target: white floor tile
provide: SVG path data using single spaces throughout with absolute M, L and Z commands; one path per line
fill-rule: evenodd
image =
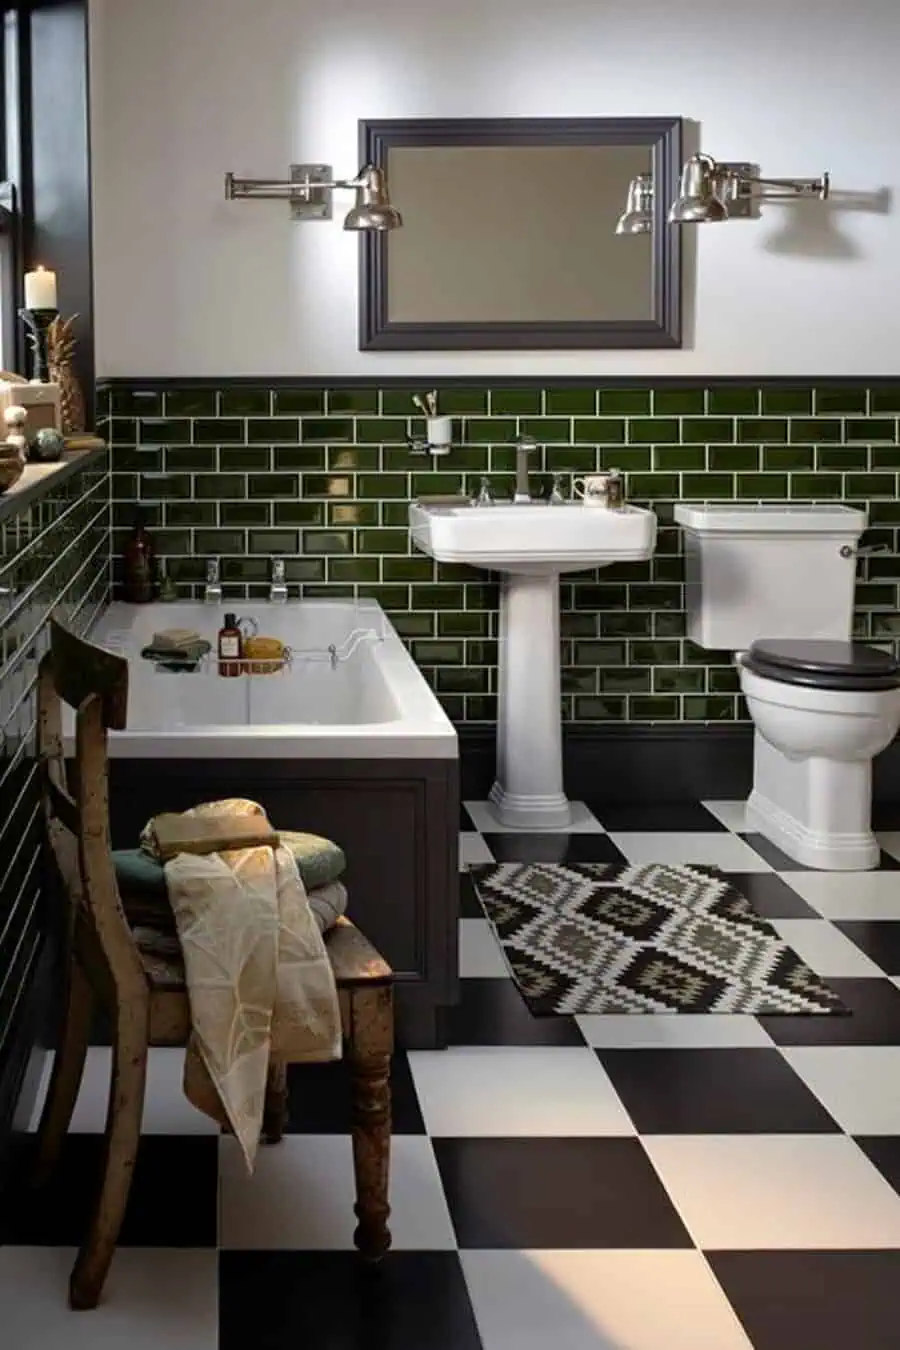
M 537 1251 L 465 1250 L 460 1255 L 484 1350 L 545 1350 L 551 1345 L 563 1350 L 701 1350 L 753 1350 L 750 1343 L 701 1253 L 692 1251 L 546 1250 Z
M 900 859 L 900 832 L 894 831 L 876 831 L 876 837 L 882 849 L 894 858 Z
M 826 919 L 860 920 L 900 919 L 900 872 L 882 871 L 832 873 L 830 872 L 791 872 L 789 885 Z
M 643 1145 L 696 1243 L 706 1250 L 899 1248 L 900 1244 L 900 1198 L 851 1139 L 841 1135 L 736 1135 L 732 1136 L 645 1136 Z
M 493 855 L 480 834 L 476 832 L 460 832 L 459 841 L 459 871 L 466 871 L 467 867 L 494 863 Z
M 486 833 L 534 833 L 533 827 L 521 828 L 502 824 L 498 820 L 492 803 L 488 802 L 466 801 L 464 804 L 477 829 Z M 550 833 L 606 833 L 602 825 L 583 802 L 570 802 L 571 820 L 564 830 L 550 831 Z
M 631 863 L 695 863 L 718 867 L 727 872 L 771 872 L 773 868 L 743 840 L 728 832 L 686 832 L 610 832 L 610 838 Z
M 608 1049 L 668 1049 L 771 1047 L 773 1042 L 756 1018 L 748 1015 L 722 1015 L 637 1013 L 632 1014 L 579 1015 L 574 1018 L 590 1046 Z
M 700 803 L 727 828 L 737 833 L 746 832 L 746 800 L 739 801 L 704 801 Z
M 783 939 L 810 968 L 822 977 L 851 978 L 861 977 L 884 978 L 884 972 L 844 934 L 828 920 L 774 919 L 772 925 Z
M 353 1210 L 355 1196 L 350 1135 L 288 1135 L 276 1146 L 261 1149 L 254 1175 L 249 1177 L 235 1139 L 223 1136 L 220 1145 L 220 1247 L 228 1250 L 352 1250 L 356 1220 Z M 455 1238 L 430 1140 L 420 1135 L 394 1135 L 392 1142 L 390 1201 L 392 1209 L 390 1221 L 394 1250 L 455 1250 Z
M 461 978 L 496 978 L 509 977 L 509 971 L 504 960 L 500 946 L 487 919 L 461 919 L 459 925 L 459 972 Z
M 97 1310 L 73 1313 L 67 1304 L 69 1276 L 76 1253 L 74 1249 L 0 1247 L 0 1306 L 2 1310 L 2 1344 L 12 1350 L 159 1350 L 216 1350 L 218 1343 L 218 1260 L 214 1250 L 118 1248 Z
M 844 1130 L 851 1134 L 900 1135 L 900 1046 L 817 1046 L 781 1048 L 783 1055 Z
M 410 1052 L 408 1058 L 427 1129 L 435 1137 L 468 1136 L 632 1136 L 636 1131 L 607 1075 L 591 1049 L 583 1047 L 490 1047 L 452 1047 L 448 1050 Z
M 193 1107 L 184 1096 L 182 1084 L 184 1053 L 182 1049 L 161 1048 L 150 1050 L 142 1132 L 153 1134 L 219 1134 L 218 1125 Z M 90 1047 L 70 1131 L 77 1133 L 96 1133 L 104 1131 L 110 1080 L 110 1051 L 108 1047 Z M 37 1128 L 52 1064 L 52 1057 L 45 1074 L 30 1125 L 31 1130 Z

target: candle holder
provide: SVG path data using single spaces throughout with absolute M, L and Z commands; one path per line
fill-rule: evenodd
M 59 311 L 55 308 L 45 308 L 35 309 L 21 308 L 18 312 L 27 332 L 34 359 L 34 368 L 33 383 L 47 383 L 49 370 L 48 359 L 48 332 Z

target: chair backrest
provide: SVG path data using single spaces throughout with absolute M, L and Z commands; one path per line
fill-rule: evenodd
M 42 766 L 45 818 L 49 841 L 68 904 L 67 931 L 76 956 L 96 984 L 110 997 L 146 997 L 146 982 L 137 948 L 122 909 L 111 852 L 109 817 L 107 732 L 127 725 L 128 661 L 81 639 L 54 617 L 50 617 L 50 649 L 40 663 L 38 687 L 38 751 Z M 75 752 L 70 774 L 67 770 L 62 728 L 62 702 L 75 710 Z

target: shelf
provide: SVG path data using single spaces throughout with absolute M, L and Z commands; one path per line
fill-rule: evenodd
M 0 521 L 11 518 L 44 496 L 47 492 L 100 458 L 107 450 L 106 443 L 97 438 L 91 447 L 65 452 L 61 460 L 53 463 L 31 463 L 27 465 L 22 475 L 16 483 L 0 496 Z

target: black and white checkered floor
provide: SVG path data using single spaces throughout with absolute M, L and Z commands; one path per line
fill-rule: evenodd
M 377 1276 L 361 1276 L 352 1253 L 352 1171 L 341 1075 L 328 1065 L 298 1074 L 290 1137 L 262 1153 L 254 1179 L 245 1177 L 235 1146 L 182 1100 L 178 1052 L 153 1053 L 144 1140 L 124 1233 L 100 1310 L 76 1316 L 66 1309 L 67 1274 L 88 1203 L 90 1170 L 105 1109 L 106 1051 L 93 1049 L 59 1185 L 47 1204 L 22 1206 L 10 1215 L 0 1258 L 1 1342 L 14 1350 L 300 1350 L 702 1350 L 898 1350 L 900 1328 L 900 814 L 884 821 L 882 869 L 862 875 L 805 871 L 743 829 L 739 804 L 608 808 L 564 837 L 488 831 L 484 805 L 464 810 L 461 863 L 497 860 L 648 860 L 715 864 L 726 870 L 799 954 L 834 985 L 853 1017 L 615 1016 L 533 1020 L 513 987 L 468 879 L 463 875 L 462 992 L 450 1050 L 397 1056 L 392 1199 L 394 1247 Z

